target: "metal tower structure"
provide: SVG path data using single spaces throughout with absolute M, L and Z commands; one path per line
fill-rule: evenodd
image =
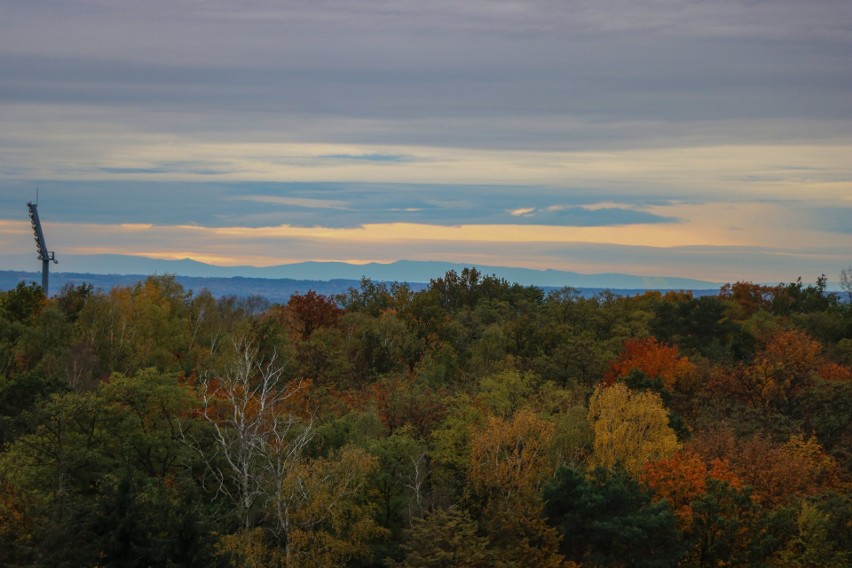
M 35 237 L 34 238 L 37 247 L 38 257 L 42 262 L 42 286 L 45 296 L 48 297 L 49 267 L 50 262 L 59 263 L 56 259 L 53 251 L 48 251 L 46 245 L 44 235 L 39 218 L 37 208 L 37 203 L 29 202 L 27 204 L 32 225 Z

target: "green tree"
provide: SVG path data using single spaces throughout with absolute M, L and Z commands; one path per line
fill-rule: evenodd
M 10 321 L 25 322 L 39 313 L 47 303 L 47 299 L 42 288 L 33 282 L 28 283 L 20 282 L 14 289 L 4 293 L 0 293 L 0 312 Z
M 114 372 L 131 373 L 142 368 L 153 367 L 161 371 L 174 371 L 184 369 L 180 362 L 187 359 L 191 337 L 190 321 L 186 308 L 189 301 L 189 295 L 173 276 L 152 276 L 130 287 L 115 287 L 107 294 L 97 294 L 88 298 L 77 319 L 77 325 L 81 340 L 92 347 L 100 360 L 102 376 Z
M 422 519 L 415 520 L 413 527 L 408 531 L 406 539 L 402 546 L 404 560 L 398 565 L 402 568 L 487 568 L 495 565 L 497 561 L 495 554 L 488 547 L 488 539 L 478 534 L 476 522 L 467 511 L 456 506 L 435 510 Z
M 93 294 L 94 288 L 92 284 L 88 283 L 82 283 L 74 286 L 71 282 L 65 284 L 58 294 L 54 298 L 55 302 L 65 315 L 69 322 L 75 322 L 89 297 Z
M 354 368 L 354 378 L 360 382 L 376 378 L 385 374 L 413 369 L 419 356 L 420 349 L 417 341 L 408 330 L 406 324 L 393 313 L 386 312 L 377 317 L 372 317 L 364 313 L 352 312 L 343 317 L 342 325 L 346 327 L 348 339 L 347 354 Z
M 480 380 L 477 401 L 493 415 L 505 418 L 511 417 L 524 406 L 535 390 L 536 384 L 536 377 L 529 373 L 521 373 L 514 369 L 510 369 L 487 376 Z
M 756 507 L 750 498 L 750 491 L 738 489 L 723 481 L 710 478 L 707 481 L 707 490 L 691 503 L 693 524 L 690 529 L 694 544 L 687 561 L 687 565 L 707 568 L 728 563 L 732 565 L 742 565 L 747 562 L 756 537 L 755 528 Z
M 817 507 L 804 501 L 796 519 L 797 527 L 797 533 L 787 542 L 785 546 L 775 557 L 777 565 L 792 568 L 805 568 L 818 566 L 824 568 L 841 568 L 849 565 L 850 558 L 847 552 L 839 549 L 829 536 L 829 528 L 831 524 L 830 516 L 820 511 Z
M 576 470 L 562 467 L 544 489 L 545 511 L 550 523 L 557 528 L 562 536 L 561 549 L 567 559 L 599 566 L 658 567 L 674 567 L 684 554 L 674 515 L 666 501 L 653 502 L 650 494 L 621 467 L 611 471 L 598 468 L 588 478 Z
M 421 518 L 425 510 L 429 473 L 425 446 L 412 436 L 412 428 L 402 427 L 389 436 L 370 441 L 367 446 L 368 451 L 379 460 L 377 470 L 372 478 L 371 485 L 377 507 L 378 518 L 382 525 L 399 535 L 404 527 L 411 526 L 413 519 Z
M 202 528 L 206 525 L 205 505 L 189 506 L 197 497 L 195 482 L 184 477 L 191 467 L 185 447 L 175 438 L 177 417 L 189 408 L 189 392 L 175 378 L 145 371 L 133 377 L 116 376 L 93 392 L 54 394 L 29 414 L 32 430 L 16 439 L 0 457 L 0 508 L 10 512 L 17 521 L 12 529 L 0 526 L 0 534 L 6 541 L 3 563 L 60 566 L 78 566 L 102 564 L 135 566 L 166 565 L 194 559 L 198 562 L 209 560 L 210 543 Z
M 34 321 L 39 317 L 47 302 L 41 287 L 33 283 L 27 284 L 20 282 L 15 289 L 5 292 L 0 292 L 0 375 L 10 380 L 16 372 L 30 370 L 26 361 L 20 359 L 20 345 L 22 337 L 29 333 Z
M 74 386 L 68 372 L 66 359 L 69 353 L 69 347 L 72 341 L 72 326 L 67 320 L 65 315 L 57 306 L 55 302 L 51 302 L 40 311 L 23 330 L 17 342 L 15 350 L 16 363 L 21 369 L 32 370 L 42 373 L 46 378 L 57 379 L 65 379 Z
M 184 314 L 188 331 L 187 357 L 181 361 L 183 370 L 189 375 L 194 371 L 201 373 L 209 369 L 221 367 L 230 353 L 233 338 L 240 333 L 245 333 L 244 329 L 256 308 L 251 299 L 240 299 L 234 296 L 215 297 L 206 289 L 194 295 L 188 300 Z

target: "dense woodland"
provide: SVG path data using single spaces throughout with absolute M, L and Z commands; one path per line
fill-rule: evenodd
M 0 566 L 242 566 L 687 567 L 734 566 L 847 567 L 852 559 L 852 504 L 849 491 L 852 462 L 852 298 L 826 292 L 826 280 L 766 286 L 742 282 L 725 286 L 714 296 L 651 292 L 623 298 L 606 292 L 589 300 L 570 288 L 548 293 L 464 269 L 433 280 L 424 291 L 366 280 L 339 297 L 297 293 L 284 305 L 186 290 L 171 276 L 157 276 L 135 285 L 100 292 L 87 285 L 66 288 L 48 300 L 34 283 L 0 293 Z

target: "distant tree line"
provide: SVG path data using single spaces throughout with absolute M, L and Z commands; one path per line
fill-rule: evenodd
M 587 567 L 848 566 L 852 556 L 852 504 L 849 491 L 852 454 L 852 303 L 826 291 L 826 278 L 768 286 L 739 281 L 701 298 L 686 292 L 582 295 L 573 288 L 545 291 L 467 269 L 435 278 L 423 290 L 365 279 L 341 295 L 295 294 L 284 304 L 187 290 L 171 275 L 101 291 L 88 284 L 70 285 L 48 300 L 36 284 L 21 283 L 0 295 L 0 566 L 212 566 Z

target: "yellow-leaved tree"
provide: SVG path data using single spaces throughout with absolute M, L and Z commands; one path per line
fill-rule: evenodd
M 647 462 L 671 457 L 678 448 L 676 434 L 669 424 L 667 412 L 658 393 L 643 391 L 633 391 L 623 384 L 617 383 L 608 387 L 599 385 L 590 399 L 588 417 L 594 437 L 591 465 L 611 469 L 619 464 L 633 476 L 640 476 Z
M 374 521 L 376 505 L 369 500 L 367 490 L 369 479 L 376 474 L 379 464 L 376 457 L 355 446 L 345 446 L 328 457 L 301 461 L 292 465 L 280 485 L 287 507 L 279 510 L 287 532 L 277 534 L 259 527 L 234 533 L 220 538 L 216 551 L 231 565 L 252 568 L 319 568 L 329 566 L 342 566 L 354 561 L 369 561 L 372 553 L 371 545 L 388 536 L 388 531 Z
M 368 560 L 372 552 L 371 544 L 388 536 L 388 531 L 374 521 L 377 504 L 369 500 L 367 493 L 369 480 L 376 475 L 379 467 L 379 460 L 362 449 L 346 445 L 332 456 L 302 463 L 292 470 L 283 483 L 285 490 L 296 505 L 290 517 L 292 528 L 289 534 L 287 565 L 308 568 L 330 566 L 342 566 L 353 560 Z
M 525 407 L 508 419 L 491 416 L 482 430 L 473 434 L 470 441 L 470 462 L 468 475 L 471 485 L 483 501 L 482 526 L 504 566 L 539 566 L 543 568 L 559 568 L 567 565 L 558 548 L 558 533 L 546 524 L 539 490 L 542 484 L 552 472 L 549 456 L 555 425 Z

